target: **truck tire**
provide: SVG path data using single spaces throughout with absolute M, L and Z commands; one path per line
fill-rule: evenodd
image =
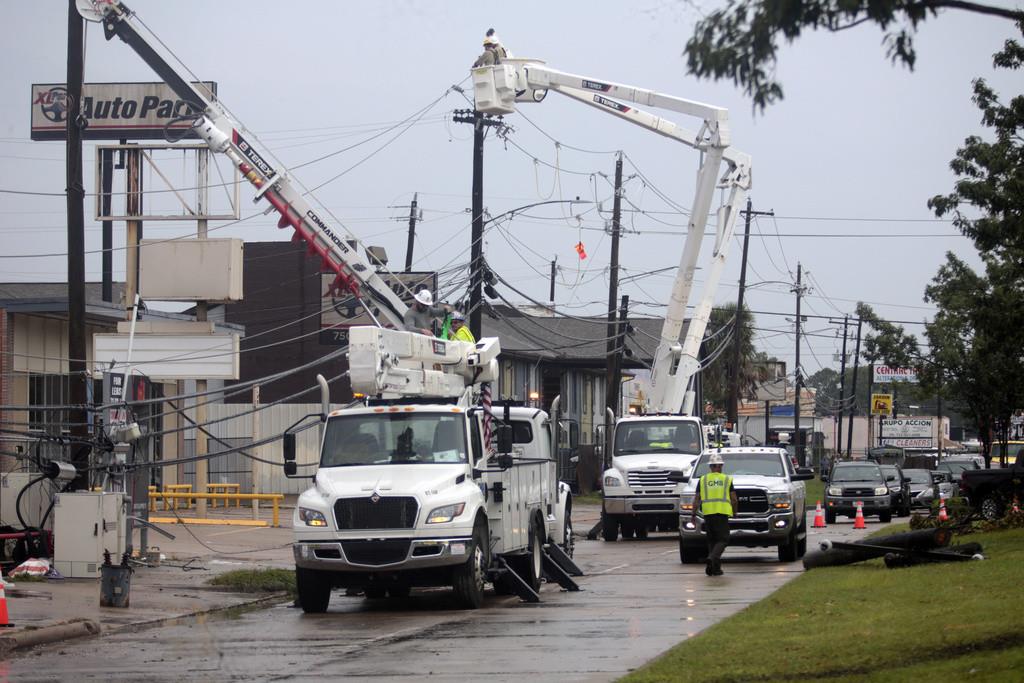
M 602 537 L 605 542 L 614 542 L 618 539 L 619 531 L 619 523 L 618 518 L 602 513 Z
M 779 545 L 777 549 L 778 557 L 779 562 L 794 562 L 800 559 L 797 535 L 795 527 L 785 543 Z
M 836 523 L 836 515 L 835 511 L 829 510 L 825 510 L 825 516 L 826 524 L 832 525 Z
M 300 567 L 296 567 L 296 582 L 299 604 L 305 613 L 323 613 L 327 611 L 330 599 L 332 584 L 330 574 L 325 572 Z
M 646 539 L 648 536 L 648 529 L 646 525 L 643 521 L 637 521 L 634 528 L 635 537 L 638 539 Z
M 690 564 L 699 563 L 706 553 L 706 550 L 703 544 L 689 544 L 680 539 L 679 544 L 680 560 L 682 564 Z
M 543 574 L 542 561 L 543 545 L 545 541 L 545 536 L 542 525 L 535 519 L 531 527 L 529 538 L 529 548 L 527 553 L 521 560 L 522 571 L 520 575 L 523 579 L 534 591 L 539 593 L 541 585 L 541 578 Z
M 636 530 L 636 523 L 631 520 L 629 521 L 622 521 L 620 524 L 622 536 L 624 540 L 629 540 L 634 538 Z
M 983 518 L 989 521 L 1000 519 L 1004 513 L 1002 501 L 998 495 L 994 493 L 988 493 L 982 500 L 980 506 L 980 511 Z
M 484 588 L 487 572 L 490 563 L 488 537 L 485 523 L 479 520 L 474 526 L 473 538 L 468 551 L 469 556 L 466 562 L 455 569 L 453 575 L 453 590 L 456 600 L 460 606 L 466 609 L 477 609 L 483 604 Z

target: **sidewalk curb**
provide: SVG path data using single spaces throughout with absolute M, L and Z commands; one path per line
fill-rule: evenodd
M 6 634 L 0 633 L 0 657 L 4 657 L 16 650 L 39 645 L 45 645 L 85 637 L 95 636 L 129 630 L 152 628 L 175 620 L 219 613 L 234 609 L 247 609 L 288 597 L 288 592 L 280 591 L 235 604 L 162 617 L 146 621 L 107 627 L 103 627 L 98 621 L 86 618 L 42 627 L 19 630 Z

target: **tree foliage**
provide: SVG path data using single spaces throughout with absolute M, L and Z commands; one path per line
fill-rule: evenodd
M 887 54 L 893 62 L 901 63 L 912 69 L 916 59 L 913 36 L 919 24 L 942 9 L 954 9 L 997 16 L 1020 21 L 1024 12 L 959 0 L 728 0 L 726 7 L 712 12 L 699 22 L 685 49 L 689 74 L 715 80 L 730 79 L 752 98 L 755 108 L 762 109 L 783 97 L 783 87 L 774 75 L 780 40 L 792 42 L 805 30 L 841 31 L 865 23 L 874 23 L 883 31 Z
M 758 385 L 765 380 L 769 359 L 767 355 L 755 349 L 753 341 L 754 336 L 753 317 L 748 308 L 744 308 L 739 324 L 740 336 L 740 350 L 739 373 L 740 399 L 752 398 Z M 702 383 L 705 401 L 711 401 L 717 409 L 724 409 L 729 398 L 729 385 L 733 364 L 733 355 L 730 348 L 725 348 L 724 352 L 702 370 Z M 732 344 L 734 339 L 730 333 L 735 322 L 736 304 L 727 304 L 721 307 L 713 309 L 707 329 L 707 338 L 715 337 L 714 341 L 705 344 L 704 356 L 714 354 L 720 343 Z
M 982 79 L 976 80 L 974 101 L 982 112 L 982 122 L 994 132 L 993 142 L 974 136 L 967 138 L 950 165 L 959 177 L 951 194 L 934 197 L 929 204 L 939 216 L 954 213 L 956 227 L 972 239 L 982 258 L 983 272 L 976 272 L 963 260 L 951 252 L 925 291 L 924 301 L 937 305 L 936 317 L 925 325 L 926 348 L 920 348 L 916 339 L 897 326 L 879 319 L 870 308 L 860 303 L 858 313 L 873 330 L 865 340 L 865 358 L 895 365 L 916 366 L 923 386 L 950 396 L 961 411 L 972 417 L 988 455 L 993 434 L 1005 442 L 1012 411 L 1024 405 L 1024 202 L 1024 97 L 1016 96 L 1005 106 Z M 1018 69 L 1024 61 L 1024 51 L 1016 41 L 1008 41 L 994 61 L 997 67 Z M 970 218 L 962 211 L 966 206 L 980 218 Z

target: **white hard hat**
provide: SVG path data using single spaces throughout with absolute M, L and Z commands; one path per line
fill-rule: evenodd
M 499 44 L 499 41 L 497 37 L 493 35 L 487 35 L 483 40 L 483 44 L 486 48 L 486 46 L 495 46 Z
M 457 321 L 465 322 L 466 319 L 464 314 L 459 311 L 452 311 L 451 315 L 452 322 Z
M 417 302 L 426 306 L 432 306 L 434 302 L 432 294 L 428 289 L 421 289 L 416 293 L 414 297 Z
M 717 453 L 713 453 L 709 456 L 708 463 L 710 465 L 724 465 L 724 461 L 721 455 Z

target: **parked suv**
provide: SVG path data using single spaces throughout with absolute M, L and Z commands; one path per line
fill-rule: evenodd
M 777 547 L 779 560 L 783 562 L 794 562 L 806 553 L 806 497 L 804 481 L 814 478 L 812 470 L 794 466 L 785 449 L 770 447 L 737 447 L 708 450 L 701 455 L 689 477 L 681 473 L 671 476 L 672 480 L 685 482 L 679 499 L 680 529 L 680 558 L 683 563 L 699 562 L 706 554 L 707 548 L 702 517 L 699 513 L 695 525 L 691 519 L 699 477 L 709 472 L 708 459 L 712 453 L 720 455 L 724 461 L 723 472 L 732 477 L 740 507 L 729 520 L 730 536 L 728 545 L 748 547 Z
M 902 469 L 895 465 L 883 465 L 880 466 L 886 479 L 886 483 L 890 491 L 891 503 L 891 507 L 895 516 L 909 516 L 911 511 L 911 497 L 910 493 L 909 482 L 904 475 Z
M 825 514 L 827 523 L 834 523 L 838 514 L 853 518 L 856 514 L 858 501 L 863 504 L 863 515 L 868 516 L 877 516 L 881 522 L 890 522 L 892 517 L 892 504 L 890 491 L 881 467 L 873 462 L 844 462 L 836 464 L 832 470 L 825 493 L 826 505 Z

